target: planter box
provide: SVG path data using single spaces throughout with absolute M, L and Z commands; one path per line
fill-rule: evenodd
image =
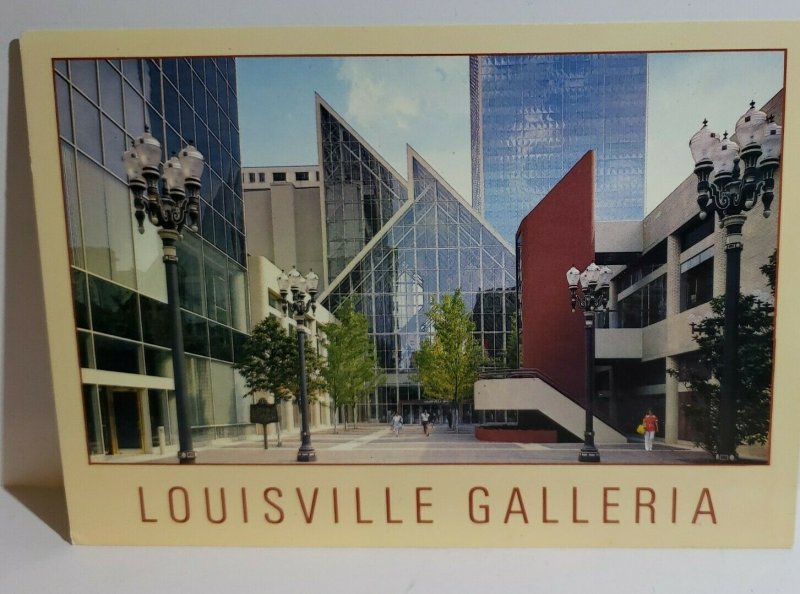
M 546 429 L 519 429 L 499 427 L 475 427 L 475 438 L 481 441 L 494 442 L 525 443 L 557 443 L 557 431 Z

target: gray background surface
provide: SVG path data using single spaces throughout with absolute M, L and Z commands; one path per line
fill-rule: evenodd
M 82 547 L 70 547 L 41 517 L 57 527 L 61 511 L 56 501 L 18 493 L 27 506 L 3 488 L 0 492 L 0 592 L 116 592 L 125 593 L 266 591 L 279 592 L 519 592 L 795 592 L 800 581 L 800 551 L 797 545 L 791 550 L 609 550 L 589 549 L 473 550 L 379 549 L 362 550 Z M 675 2 L 625 0 L 549 2 L 538 0 L 455 0 L 387 2 L 372 0 L 287 0 L 211 2 L 207 0 L 68 1 L 6 0 L 0 7 L 0 188 L 0 300 L 4 313 L 0 321 L 0 387 L 0 469 L 4 482 L 49 485 L 59 470 L 52 407 L 36 405 L 36 394 L 47 394 L 51 379 L 36 362 L 47 356 L 37 264 L 36 239 L 30 235 L 34 219 L 27 180 L 16 172 L 27 169 L 27 147 L 18 111 L 22 100 L 15 41 L 25 30 L 66 28 L 173 27 L 312 25 L 539 23 L 717 20 L 800 20 L 800 4 L 789 0 L 756 3 L 744 0 L 708 1 L 682 0 Z M 172 14 L 173 22 L 158 21 Z

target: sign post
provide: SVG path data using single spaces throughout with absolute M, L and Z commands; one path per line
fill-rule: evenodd
M 277 405 L 268 403 L 265 398 L 260 398 L 257 403 L 250 405 L 250 422 L 261 424 L 263 428 L 264 442 L 264 448 L 268 450 L 267 429 L 267 425 L 271 423 L 279 423 Z

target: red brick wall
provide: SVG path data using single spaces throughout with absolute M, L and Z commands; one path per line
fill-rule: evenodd
M 594 195 L 595 161 L 594 151 L 587 152 L 530 213 L 523 220 L 516 235 L 521 241 L 519 266 L 521 274 L 520 292 L 522 321 L 522 367 L 537 369 L 550 378 L 557 387 L 579 402 L 585 402 L 585 334 L 583 316 L 578 308 L 573 314 L 570 307 L 566 272 L 572 265 L 582 271 L 594 259 Z

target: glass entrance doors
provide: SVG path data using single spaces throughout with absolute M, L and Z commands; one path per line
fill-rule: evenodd
M 110 454 L 137 453 L 144 453 L 143 431 L 140 394 L 141 390 L 106 387 L 105 392 L 106 405 L 103 411 L 107 417 L 103 424 L 107 428 L 110 439 Z

